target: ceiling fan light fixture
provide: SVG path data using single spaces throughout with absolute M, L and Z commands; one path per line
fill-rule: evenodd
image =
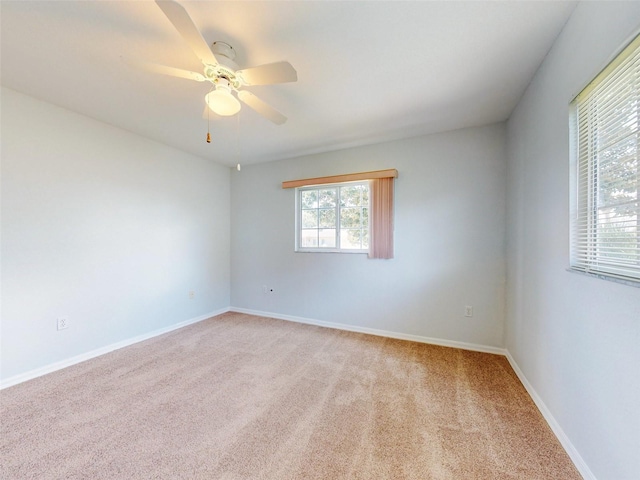
M 240 102 L 231 94 L 231 90 L 229 86 L 224 84 L 218 84 L 215 90 L 211 91 L 205 96 L 205 100 L 210 109 L 215 113 L 222 116 L 231 116 L 237 114 L 241 107 Z
M 285 116 L 247 90 L 242 90 L 245 86 L 278 84 L 297 81 L 297 72 L 289 62 L 282 61 L 240 69 L 235 61 L 236 53 L 232 46 L 225 42 L 217 41 L 209 46 L 186 10 L 177 0 L 155 0 L 157 5 L 202 63 L 204 68 L 202 73 L 146 62 L 127 62 L 151 72 L 212 84 L 212 90 L 205 97 L 205 116 L 208 121 L 211 111 L 221 116 L 231 116 L 237 114 L 241 108 L 240 101 L 260 115 L 277 125 L 281 125 L 287 120 Z

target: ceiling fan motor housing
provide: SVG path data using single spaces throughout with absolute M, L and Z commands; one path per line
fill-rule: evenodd
M 211 46 L 212 51 L 216 56 L 221 55 L 231 60 L 234 60 L 236 55 L 235 51 L 232 46 L 224 42 L 220 41 L 214 41 Z
M 240 87 L 241 83 L 234 73 L 240 68 L 234 61 L 235 55 L 235 51 L 232 46 L 224 42 L 216 41 L 211 45 L 211 49 L 219 63 L 216 65 L 206 65 L 204 73 L 209 80 L 215 83 L 217 79 L 222 78 L 227 80 L 232 88 L 236 89 Z

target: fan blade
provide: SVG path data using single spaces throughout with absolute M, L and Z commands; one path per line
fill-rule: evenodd
M 255 111 L 279 126 L 280 125 L 286 122 L 287 118 L 283 115 L 250 92 L 242 89 L 238 94 L 239 99 Z
M 157 4 L 169 20 L 201 61 L 205 64 L 214 65 L 218 64 L 218 61 L 183 6 L 172 0 L 156 0 Z
M 289 62 L 283 61 L 249 68 L 237 71 L 235 75 L 240 75 L 245 85 L 263 85 L 293 82 L 297 81 L 297 72 Z
M 130 59 L 122 58 L 123 61 L 130 66 L 142 69 L 154 73 L 193 80 L 200 82 L 206 81 L 206 78 L 201 74 L 195 72 L 153 63 L 141 61 L 135 61 Z

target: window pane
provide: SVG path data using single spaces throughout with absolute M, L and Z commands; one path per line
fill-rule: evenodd
M 340 229 L 340 243 L 342 249 L 361 249 L 362 230 L 358 229 Z
M 337 192 L 337 188 L 333 188 L 331 189 L 324 189 L 319 191 L 319 204 L 320 208 L 335 207 L 336 205 Z
M 628 211 L 630 207 L 629 202 L 637 200 L 638 184 L 638 173 L 637 140 L 635 135 L 630 138 L 611 146 L 602 152 L 598 159 L 599 164 L 598 185 L 599 197 L 598 202 L 600 206 L 616 206 L 617 213 Z
M 311 190 L 309 191 L 301 191 L 301 204 L 302 208 L 318 208 L 318 190 Z
M 609 95 L 605 96 L 599 100 L 599 104 L 606 104 L 611 102 L 616 106 L 606 110 L 606 115 L 603 111 L 602 118 L 598 118 L 598 143 L 602 148 L 615 143 L 628 136 L 632 135 L 638 130 L 637 115 L 638 101 L 633 94 L 633 86 L 629 84 L 626 88 L 612 90 Z
M 336 248 L 336 229 L 319 229 L 319 247 L 324 248 Z
M 318 247 L 318 229 L 311 229 L 307 230 L 303 229 L 301 232 L 300 243 L 301 247 Z
M 598 210 L 599 223 L 597 226 L 597 253 L 600 258 L 627 264 L 631 265 L 635 264 L 639 261 L 637 244 L 638 240 L 638 216 L 633 214 L 627 215 L 616 215 L 614 209 L 607 208 Z
M 336 217 L 335 208 L 331 209 L 323 209 L 319 210 L 319 226 L 322 228 L 336 228 Z
M 341 228 L 359 228 L 361 225 L 361 209 L 358 207 L 355 208 L 351 207 L 346 207 L 341 209 L 340 214 L 340 224 Z
M 362 209 L 362 226 L 364 227 L 368 227 L 369 223 L 369 209 L 366 207 Z
M 302 210 L 302 228 L 318 228 L 318 210 Z
M 598 205 L 595 237 L 597 248 L 595 252 L 599 260 L 620 265 L 634 266 L 638 264 L 640 251 L 638 229 L 638 191 L 640 187 L 638 173 L 637 134 L 612 145 L 600 152 L 598 159 Z
M 341 197 L 341 206 L 360 206 L 362 201 L 361 194 L 363 187 L 362 185 L 353 185 L 355 186 L 342 187 L 340 195 Z
M 369 234 L 368 230 L 363 230 L 362 233 L 362 248 L 365 249 L 369 249 Z

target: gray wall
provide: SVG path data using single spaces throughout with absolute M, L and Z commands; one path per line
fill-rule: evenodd
M 1 374 L 4 379 L 227 307 L 229 303 L 229 169 L 4 88 L 2 94 L 2 246 Z M 56 331 L 56 317 L 68 317 L 71 326 L 66 330 Z M 190 290 L 196 292 L 193 301 L 187 297 Z
M 597 478 L 617 480 L 640 478 L 640 295 L 640 289 L 567 272 L 569 261 L 569 152 L 568 103 L 599 71 L 640 25 L 640 2 L 584 2 L 578 6 L 508 122 L 508 295 L 506 346 L 530 382 Z
M 491 346 L 502 346 L 505 269 L 504 255 L 506 179 L 505 126 L 500 124 L 426 136 L 246 167 L 232 174 L 231 227 L 231 306 L 389 331 Z M 395 196 L 395 258 L 391 260 L 369 260 L 365 254 L 294 253 L 294 190 L 282 190 L 281 181 L 381 169 L 398 168 Z M 464 305 L 474 306 L 474 318 L 464 318 Z M 274 288 L 274 294 L 263 294 L 262 285 Z

